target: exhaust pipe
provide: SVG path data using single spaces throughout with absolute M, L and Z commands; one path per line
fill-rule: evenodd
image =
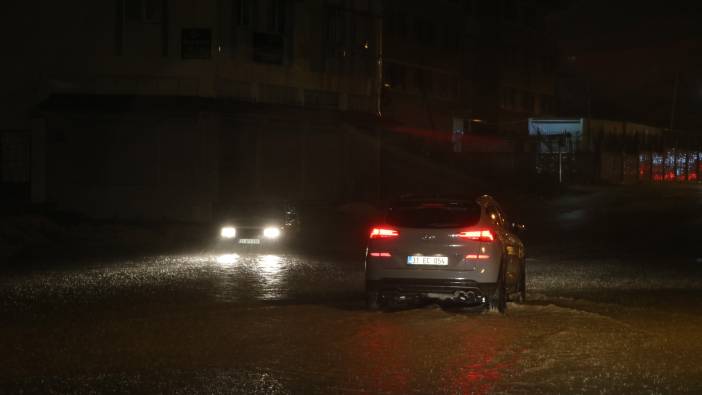
M 456 291 L 454 294 L 454 299 L 461 303 L 474 304 L 476 301 L 476 294 L 472 291 L 464 292 L 466 291 Z

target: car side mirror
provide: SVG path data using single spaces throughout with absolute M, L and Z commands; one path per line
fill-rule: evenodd
M 512 224 L 512 228 L 515 232 L 520 233 L 524 232 L 527 228 L 525 224 L 524 224 L 513 222 Z

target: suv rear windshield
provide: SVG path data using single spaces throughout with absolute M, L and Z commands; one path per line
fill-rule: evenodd
M 409 207 L 396 207 L 389 210 L 386 220 L 389 225 L 400 227 L 417 228 L 449 228 L 466 227 L 474 225 L 479 221 L 481 212 L 480 206 L 475 203 L 462 205 L 440 204 L 428 204 Z

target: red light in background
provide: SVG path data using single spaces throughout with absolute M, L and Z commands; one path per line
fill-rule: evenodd
M 388 258 L 392 256 L 391 253 L 387 252 L 372 252 L 368 254 L 372 257 L 377 257 Z

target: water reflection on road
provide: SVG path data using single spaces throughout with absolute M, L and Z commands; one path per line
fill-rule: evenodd
M 454 312 L 430 306 L 381 313 L 364 310 L 362 260 L 248 252 L 217 253 L 206 251 L 198 254 L 159 256 L 115 262 L 57 263 L 47 269 L 7 271 L 0 278 L 0 313 L 4 314 L 0 332 L 0 392 L 115 392 L 222 392 L 241 387 L 243 392 L 335 393 L 340 392 L 394 393 L 451 393 L 530 392 L 539 387 L 551 393 L 590 392 L 616 384 L 631 393 L 652 388 L 665 392 L 695 392 L 702 352 L 696 341 L 700 326 L 699 293 L 664 291 L 665 310 L 651 311 L 614 305 L 557 297 L 530 291 L 528 305 L 510 304 L 507 315 Z M 606 278 L 612 268 L 602 263 L 587 265 L 589 271 L 579 270 L 576 263 L 568 264 L 569 269 L 532 259 L 529 288 L 537 286 L 560 295 L 583 278 Z M 592 287 L 601 296 L 606 289 L 624 295 L 619 286 L 597 280 Z M 648 288 L 644 294 L 631 291 L 632 302 L 656 290 Z M 669 306 L 691 306 L 668 315 Z M 588 380 L 574 382 L 573 370 Z M 688 303 L 668 303 L 675 297 Z M 626 354 L 631 361 L 619 359 Z
M 363 289 L 362 259 L 344 259 L 306 256 L 295 254 L 278 254 L 243 252 L 216 253 L 205 251 L 199 254 L 183 255 L 165 255 L 113 262 L 65 262 L 43 265 L 36 269 L 23 269 L 5 272 L 0 280 L 0 309 L 34 305 L 38 303 L 61 304 L 99 304 L 118 295 L 123 299 L 141 300 L 146 297 L 150 302 L 173 303 L 196 300 L 202 303 L 301 302 L 325 303 L 358 298 Z
M 312 257 L 292 254 L 248 253 L 227 253 L 209 255 L 201 267 L 203 283 L 200 290 L 218 302 L 249 302 L 253 301 L 266 302 L 280 302 L 311 301 L 322 302 L 347 297 L 351 294 L 358 295 L 363 290 L 362 268 L 360 260 L 345 260 Z
M 213 296 L 222 301 L 235 301 L 240 299 L 283 300 L 288 296 L 288 286 L 292 285 L 287 280 L 289 268 L 296 266 L 296 256 L 282 256 L 270 254 L 241 255 L 234 253 L 229 253 L 216 256 L 214 260 L 219 267 L 217 278 L 213 282 Z

